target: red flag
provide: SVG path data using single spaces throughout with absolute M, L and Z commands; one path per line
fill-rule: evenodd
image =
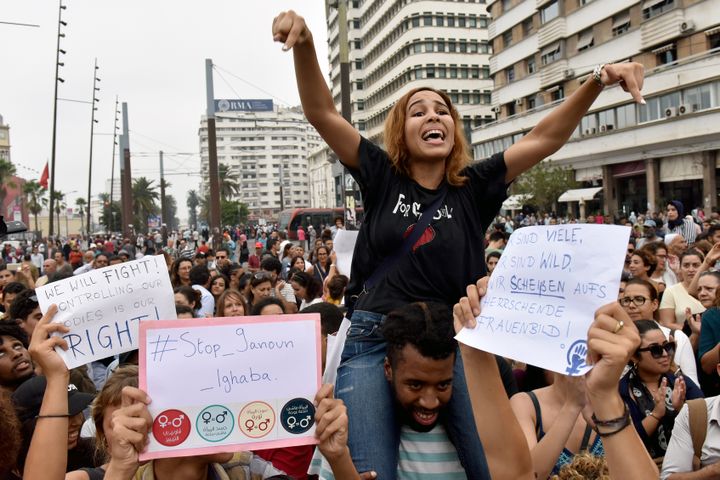
M 39 183 L 43 188 L 48 189 L 49 167 L 48 163 L 46 163 L 40 178 Z

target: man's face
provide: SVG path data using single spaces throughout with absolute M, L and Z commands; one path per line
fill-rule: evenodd
M 0 270 L 0 287 L 4 288 L 5 285 L 13 280 L 13 276 L 12 272 L 6 269 L 2 269 L 4 270 Z
M 43 268 L 44 272 L 48 275 L 54 273 L 56 270 L 57 264 L 54 260 L 50 259 L 48 259 L 43 264 Z
M 644 229 L 644 233 L 646 238 L 654 238 L 655 236 L 655 228 L 651 226 L 645 226 Z
M 399 354 L 394 368 L 386 358 L 384 367 L 387 380 L 391 383 L 403 423 L 417 431 L 424 432 L 432 430 L 439 420 L 439 415 L 442 409 L 450 400 L 452 393 L 453 368 L 455 359 L 454 355 L 442 360 L 436 360 L 423 356 L 413 345 L 406 345 Z
M 42 318 L 42 313 L 38 305 L 25 319 L 19 318 L 21 328 L 23 328 L 28 336 L 28 338 L 31 338 L 36 325 Z
M 216 260 L 216 264 L 219 266 L 223 266 L 224 265 L 228 262 L 228 256 L 227 252 L 223 251 L 218 251 L 215 256 Z
M 62 253 L 60 252 L 56 252 L 53 257 L 57 263 L 61 264 L 64 262 L 64 258 Z
M 94 251 L 92 250 L 88 250 L 84 253 L 83 258 L 83 260 L 85 264 L 88 264 L 93 262 L 94 256 Z
M 713 244 L 716 244 L 720 242 L 720 230 L 713 232 L 712 240 Z
M 15 387 L 34 374 L 31 358 L 28 351 L 19 340 L 13 337 L 4 335 L 0 337 L 0 385 Z
M 109 262 L 107 256 L 101 254 L 96 257 L 94 261 L 94 268 L 97 269 L 102 268 L 108 266 Z

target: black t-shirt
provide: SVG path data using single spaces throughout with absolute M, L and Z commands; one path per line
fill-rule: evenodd
M 499 153 L 482 162 L 474 163 L 462 172 L 469 180 L 461 187 L 448 187 L 445 199 L 426 230 L 408 254 L 401 258 L 391 271 L 368 292 L 360 296 L 353 308 L 385 314 L 397 307 L 416 301 L 434 301 L 452 305 L 465 294 L 466 287 L 486 274 L 484 255 L 484 233 L 507 196 L 505 180 L 506 169 L 503 154 Z M 386 152 L 363 137 L 359 149 L 360 170 L 350 169 L 352 175 L 359 185 L 363 196 L 365 216 L 356 242 L 347 296 L 358 295 L 363 289 L 363 284 L 382 263 L 388 257 L 400 248 L 409 228 L 417 222 L 424 208 L 435 200 L 440 190 L 427 189 L 394 170 Z

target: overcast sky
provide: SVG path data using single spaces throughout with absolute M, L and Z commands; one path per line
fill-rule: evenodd
M 280 11 L 292 8 L 305 17 L 314 35 L 321 66 L 327 77 L 327 50 L 324 5 L 322 0 L 209 0 L 202 2 L 183 0 L 125 0 L 121 2 L 105 0 L 65 0 L 69 7 L 63 13 L 65 38 L 61 42 L 64 51 L 59 98 L 87 101 L 91 99 L 93 62 L 98 58 L 100 87 L 93 153 L 93 198 L 105 190 L 105 181 L 110 178 L 115 97 L 128 103 L 133 177 L 145 176 L 159 183 L 158 150 L 164 150 L 166 178 L 172 185 L 170 192 L 177 200 L 180 219 L 186 218 L 185 194 L 189 189 L 199 189 L 200 177 L 198 127 L 205 108 L 205 58 L 212 58 L 222 77 L 215 70 L 215 98 L 272 98 L 276 103 L 299 105 L 292 65 L 292 53 L 281 52 L 281 45 L 271 41 L 271 21 Z M 0 25 L 0 114 L 10 126 L 11 156 L 20 176 L 36 180 L 51 154 L 54 76 L 58 2 L 54 0 L 1 0 L 0 21 L 37 24 L 40 28 Z M 87 171 L 89 156 L 91 105 L 61 100 L 58 105 L 56 188 L 64 192 L 78 191 L 68 195 L 68 206 L 73 205 L 77 196 L 87 196 Z

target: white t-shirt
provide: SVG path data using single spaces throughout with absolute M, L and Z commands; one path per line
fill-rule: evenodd
M 702 313 L 706 310 L 699 301 L 688 293 L 682 283 L 677 283 L 676 285 L 668 286 L 664 292 L 662 300 L 659 309 L 673 309 L 677 323 L 684 323 L 685 319 L 685 309 L 689 307 L 692 313 Z

